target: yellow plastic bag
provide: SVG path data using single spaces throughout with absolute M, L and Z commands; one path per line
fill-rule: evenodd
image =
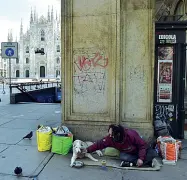
M 47 151 L 51 150 L 52 142 L 52 131 L 50 127 L 43 127 L 43 126 L 39 128 L 36 132 L 37 139 L 37 143 L 38 151 Z

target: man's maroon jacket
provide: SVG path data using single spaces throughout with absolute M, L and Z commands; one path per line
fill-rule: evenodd
M 144 161 L 146 156 L 147 144 L 139 135 L 135 130 L 125 128 L 124 131 L 124 139 L 122 143 L 118 143 L 113 141 L 113 138 L 109 135 L 105 137 L 99 141 L 98 141 L 92 145 L 87 148 L 87 152 L 89 153 L 93 152 L 97 150 L 101 150 L 108 147 L 112 147 L 117 149 L 121 152 L 124 152 L 129 154 L 136 155 L 137 154 L 139 158 L 140 159 Z

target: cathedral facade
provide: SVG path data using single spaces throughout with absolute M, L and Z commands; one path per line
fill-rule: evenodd
M 23 32 L 23 25 L 21 21 L 20 30 L 20 35 L 18 43 L 18 50 L 19 58 L 11 60 L 11 78 L 35 78 L 39 79 L 44 78 L 49 78 L 47 79 L 53 78 L 60 77 L 61 71 L 61 51 L 60 20 L 60 16 L 56 14 L 54 18 L 53 8 L 50 10 L 48 10 L 47 17 L 44 16 L 38 17 L 35 9 L 34 12 L 31 9 L 30 22 L 30 26 L 26 33 Z M 8 37 L 8 41 L 13 41 L 12 34 L 13 33 L 9 32 Z M 39 50 L 45 53 L 35 53 Z M 7 71 L 9 69 L 7 66 Z

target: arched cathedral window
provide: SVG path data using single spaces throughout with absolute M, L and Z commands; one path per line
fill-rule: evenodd
M 60 76 L 60 70 L 56 70 L 56 77 Z
M 44 30 L 41 30 L 41 41 L 45 41 L 45 34 Z
M 18 78 L 20 75 L 20 71 L 18 70 L 16 70 L 16 77 Z
M 19 60 L 20 59 L 16 58 L 16 64 L 19 64 Z
M 60 45 L 57 45 L 57 52 L 60 52 Z
M 25 77 L 27 77 L 28 79 L 29 75 L 29 70 L 26 70 L 25 73 Z
M 179 1 L 175 9 L 175 15 L 183 15 L 184 13 L 184 7 L 185 5 L 183 1 L 181 1 L 183 0 Z
M 41 51 L 44 52 L 44 48 L 41 48 Z
M 26 49 L 26 53 L 29 53 L 29 47 L 27 45 Z
M 58 65 L 60 63 L 60 59 L 61 58 L 57 57 L 56 62 Z
M 29 64 L 29 58 L 26 58 L 26 64 Z

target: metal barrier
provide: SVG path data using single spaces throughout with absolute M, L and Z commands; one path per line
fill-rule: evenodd
M 17 103 L 18 102 L 33 102 L 42 103 L 46 102 L 47 103 L 51 103 L 55 101 L 57 94 L 60 88 L 60 93 L 61 91 L 61 82 L 55 81 L 49 82 L 51 81 L 42 82 L 44 81 L 36 81 L 34 82 L 18 82 L 9 84 L 10 92 L 10 103 L 13 104 Z M 47 97 L 47 101 L 46 99 Z

